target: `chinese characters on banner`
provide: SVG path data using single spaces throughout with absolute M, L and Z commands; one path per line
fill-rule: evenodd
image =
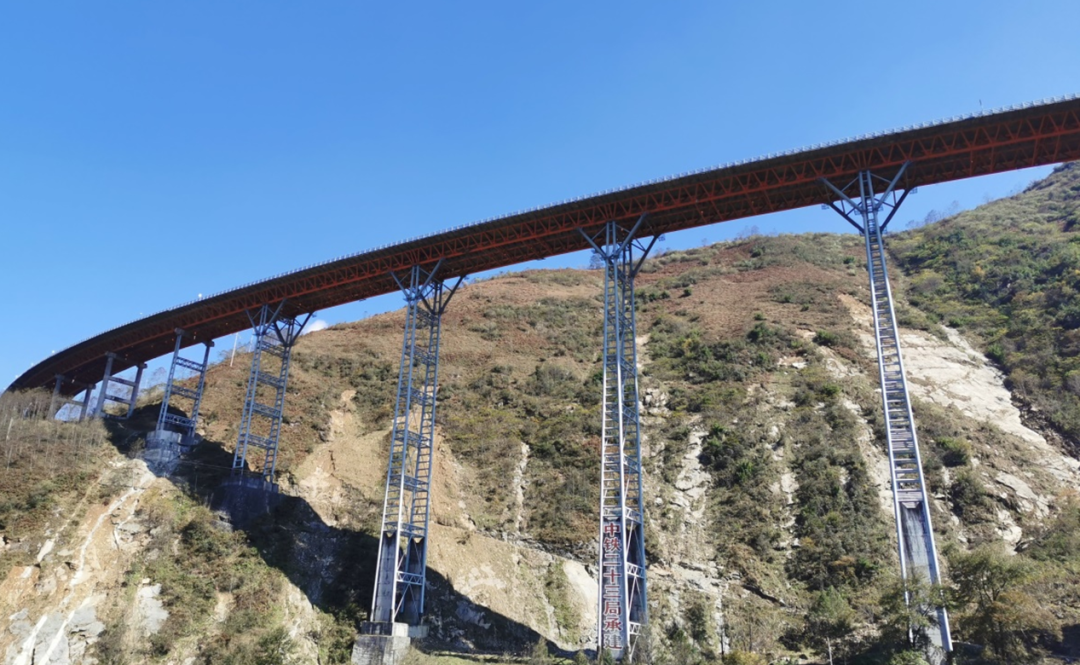
M 623 649 L 622 634 L 623 630 L 622 593 L 621 583 L 623 574 L 622 555 L 623 545 L 619 521 L 604 522 L 602 544 L 602 613 L 601 620 L 602 646 L 606 649 L 619 650 Z

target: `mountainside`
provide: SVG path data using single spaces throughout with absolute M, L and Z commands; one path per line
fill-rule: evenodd
M 862 241 L 857 236 L 813 235 L 752 238 L 650 258 L 638 280 L 638 338 L 645 458 L 652 662 L 806 662 L 899 663 L 908 620 L 898 596 L 895 536 Z M 168 478 L 153 474 L 137 456 L 159 409 L 151 390 L 132 422 L 64 424 L 40 420 L 48 396 L 5 396 L 0 404 L 0 461 L 0 619 L 3 663 L 348 663 L 354 627 L 369 609 L 403 318 L 400 311 L 306 335 L 294 352 L 278 468 L 285 502 L 242 532 L 205 507 L 226 472 L 237 433 L 250 355 L 214 364 L 208 375 L 200 429 L 206 441 Z M 970 662 L 1024 662 L 1049 653 L 1080 655 L 1080 314 L 1080 211 L 1080 169 L 1070 164 L 1021 194 L 887 239 L 905 357 L 955 629 Z M 493 662 L 546 662 L 540 642 L 567 659 L 592 645 L 595 634 L 602 273 L 585 269 L 511 273 L 463 286 L 444 317 L 429 567 L 429 637 L 410 657 L 414 664 L 468 662 L 462 654 L 491 653 Z

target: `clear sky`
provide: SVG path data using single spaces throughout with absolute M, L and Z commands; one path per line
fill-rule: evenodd
M 342 1 L 0 2 L 0 291 L 7 318 L 0 330 L 0 388 L 47 354 L 135 318 L 211 293 L 348 253 L 578 195 L 799 146 L 1080 90 L 1080 4 L 1076 0 L 876 3 L 862 2 L 346 2 Z M 925 188 L 907 202 L 898 224 L 958 201 L 965 208 L 1008 193 L 1048 171 L 1042 169 Z M 754 224 L 763 232 L 846 231 L 833 212 L 812 209 L 685 232 L 666 239 L 672 249 L 732 237 Z M 385 298 L 318 313 L 331 324 L 398 305 Z M 582 265 L 585 257 L 571 256 L 540 265 Z

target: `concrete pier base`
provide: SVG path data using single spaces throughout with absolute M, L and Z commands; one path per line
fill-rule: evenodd
M 154 431 L 147 436 L 146 446 L 143 452 L 143 457 L 149 469 L 158 476 L 169 476 L 174 473 L 179 462 L 181 450 L 181 433 L 166 431 Z
M 427 626 L 413 626 L 403 623 L 383 623 L 365 622 L 361 628 L 361 632 L 354 645 L 351 662 L 354 665 L 401 665 L 407 654 L 413 639 L 424 639 L 429 631 Z
M 221 485 L 214 493 L 211 500 L 211 508 L 216 511 L 221 511 L 228 515 L 234 528 L 244 530 L 255 520 L 271 512 L 280 504 L 284 497 L 279 493 L 277 485 L 252 477 L 233 477 Z

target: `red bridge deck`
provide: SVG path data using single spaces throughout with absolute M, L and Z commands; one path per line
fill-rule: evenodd
M 429 267 L 444 259 L 444 277 L 465 275 L 588 248 L 578 229 L 594 231 L 609 220 L 630 219 L 649 213 L 640 235 L 652 235 L 829 202 L 832 197 L 819 180 L 824 177 L 837 185 L 852 180 L 860 170 L 869 169 L 882 176 L 893 177 L 904 162 L 913 162 L 905 175 L 904 188 L 1080 159 L 1080 97 L 1072 97 L 863 137 L 648 183 L 488 221 L 342 258 L 258 282 L 146 317 L 88 339 L 47 358 L 20 376 L 9 390 L 48 386 L 59 373 L 76 382 L 87 384 L 101 380 L 108 351 L 121 355 L 114 363 L 114 372 L 166 354 L 174 348 L 176 327 L 195 333 L 197 339 L 185 338 L 185 344 L 221 337 L 250 327 L 244 310 L 287 300 L 287 311 L 293 314 L 310 312 L 390 292 L 398 288 L 388 273 L 418 264 Z M 80 390 L 69 383 L 63 392 L 74 394 Z

